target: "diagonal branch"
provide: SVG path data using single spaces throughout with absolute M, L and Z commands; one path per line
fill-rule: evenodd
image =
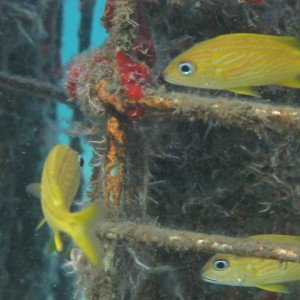
M 59 101 L 65 104 L 70 104 L 67 101 L 69 97 L 64 91 L 51 84 L 34 79 L 20 76 L 16 75 L 11 75 L 5 72 L 0 72 L 0 86 L 4 86 L 16 90 L 24 91 L 39 97 L 50 99 L 54 99 Z

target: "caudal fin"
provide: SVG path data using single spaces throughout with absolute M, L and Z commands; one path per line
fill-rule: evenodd
M 72 224 L 71 229 L 68 233 L 73 239 L 75 242 L 82 250 L 93 265 L 97 267 L 100 266 L 101 246 L 99 241 L 96 236 L 95 229 L 95 224 L 99 218 L 100 214 L 100 204 L 95 202 L 86 208 L 79 212 L 72 214 Z

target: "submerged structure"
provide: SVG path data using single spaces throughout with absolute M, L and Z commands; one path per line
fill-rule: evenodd
M 257 234 L 277 234 L 300 235 L 300 184 L 299 133 L 300 125 L 299 90 L 285 87 L 271 86 L 259 88 L 260 98 L 236 95 L 230 92 L 190 88 L 171 85 L 163 81 L 162 72 L 170 60 L 197 42 L 228 33 L 253 33 L 299 37 L 300 1 L 240 1 L 236 0 L 184 1 L 108 0 L 102 21 L 110 36 L 103 46 L 81 54 L 71 62 L 66 83 L 71 99 L 70 104 L 83 113 L 80 129 L 94 149 L 90 199 L 103 203 L 103 214 L 99 220 L 97 234 L 103 247 L 101 255 L 102 265 L 101 270 L 93 268 L 79 250 L 73 250 L 71 264 L 76 273 L 75 294 L 83 293 L 87 299 L 294 299 L 300 296 L 298 284 L 290 284 L 289 294 L 275 294 L 254 288 L 215 285 L 201 281 L 200 270 L 212 254 L 220 252 L 299 262 L 300 249 L 245 238 Z M 10 195 L 17 207 L 22 207 L 25 196 L 21 196 L 22 186 L 30 165 L 48 150 L 46 141 L 41 143 L 42 132 L 37 136 L 32 135 L 32 120 L 24 109 L 39 110 L 36 128 L 49 131 L 53 111 L 50 102 L 37 100 L 24 101 L 21 90 L 27 90 L 31 97 L 52 93 L 52 97 L 63 101 L 68 98 L 55 86 L 59 76 L 48 80 L 54 85 L 39 85 L 39 89 L 32 89 L 36 82 L 10 75 L 30 76 L 42 80 L 36 73 L 18 72 L 19 66 L 14 68 L 14 56 L 12 51 L 2 58 L 0 80 L 2 95 L 1 108 L 3 128 L 13 128 L 10 123 L 18 120 L 18 109 L 22 108 L 20 113 L 27 133 L 19 138 L 19 130 L 8 136 L 3 131 L 3 141 L 14 139 L 10 145 L 7 141 L 1 146 L 9 145 L 10 160 L 25 169 L 21 181 L 14 189 L 12 184 L 17 182 L 14 177 L 9 180 L 10 191 L 19 191 L 19 195 L 4 193 L 5 187 L 1 189 L 6 211 L 18 212 L 8 201 Z M 60 49 L 55 33 L 59 36 L 60 4 L 58 0 L 54 16 L 52 10 L 47 15 L 52 29 L 46 49 L 53 55 Z M 7 224 L 19 224 L 5 221 L 1 227 L 4 232 L 13 238 L 16 233 L 12 228 L 24 228 L 33 232 L 26 224 L 32 215 L 38 219 L 39 213 L 32 212 L 32 206 L 37 210 L 39 204 L 35 203 L 24 209 L 27 219 L 16 216 L 20 226 L 6 228 Z M 24 163 L 10 155 L 20 153 L 19 141 L 31 147 Z M 3 261 L 6 278 L 20 273 L 14 271 L 8 254 Z M 44 263 L 39 269 L 61 273 L 42 255 Z M 7 291 L 18 285 L 15 281 L 1 281 L 1 291 Z M 6 3 L 0 7 L 14 11 L 25 7 Z M 13 93 L 21 100 L 11 107 Z M 12 242 L 3 244 L 18 253 Z M 58 69 L 46 68 L 53 77 Z M 5 298 L 16 299 L 16 294 L 6 294 Z M 21 237 L 25 239 L 31 233 L 22 231 Z M 6 177 L 12 168 L 4 165 Z M 42 6 L 38 14 L 42 14 L 47 7 Z M 48 284 L 47 294 L 54 292 Z M 38 147 L 40 156 L 33 156 Z M 26 248 L 32 245 L 24 242 Z

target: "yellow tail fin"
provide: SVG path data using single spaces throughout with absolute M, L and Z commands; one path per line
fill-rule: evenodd
M 99 221 L 100 211 L 100 204 L 95 202 L 86 208 L 79 212 L 72 214 L 72 225 L 68 234 L 72 237 L 75 242 L 82 250 L 94 266 L 98 267 L 100 264 L 101 246 L 95 232 L 95 226 L 98 219 Z

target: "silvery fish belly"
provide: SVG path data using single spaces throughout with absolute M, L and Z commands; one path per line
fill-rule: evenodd
M 246 95 L 259 95 L 252 87 L 274 84 L 290 87 L 300 88 L 300 40 L 293 37 L 282 37 L 253 34 L 229 34 L 210 39 L 197 44 L 174 59 L 167 67 L 164 72 L 165 81 L 179 85 L 194 87 L 213 89 L 223 89 Z

